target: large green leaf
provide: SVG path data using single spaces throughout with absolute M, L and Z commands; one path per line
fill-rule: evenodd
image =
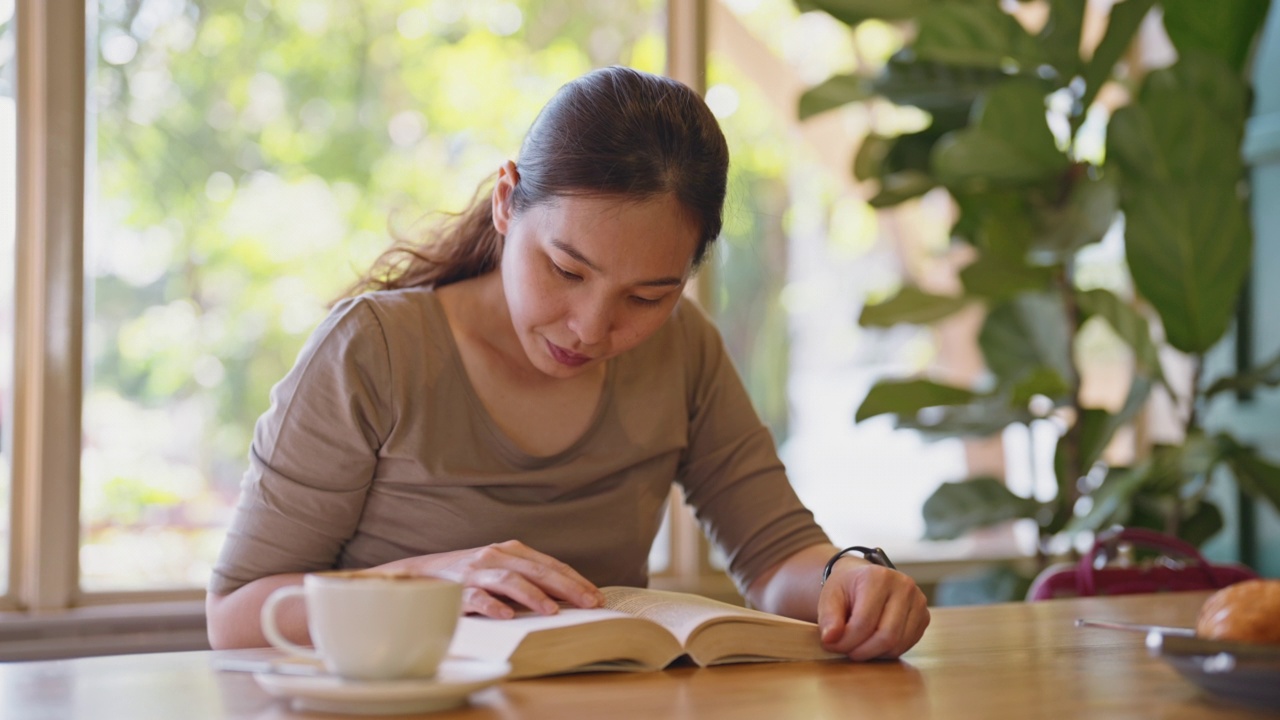
M 1139 105 L 1131 104 L 1116 111 L 1108 124 L 1106 141 L 1108 166 L 1118 168 L 1125 174 L 1122 183 L 1122 201 L 1127 194 L 1131 194 L 1130 186 L 1144 188 L 1143 184 L 1155 181 L 1167 182 L 1171 180 L 1171 173 L 1156 137 L 1149 113 Z
M 1204 487 L 1214 466 L 1226 458 L 1230 451 L 1219 436 L 1210 437 L 1196 428 L 1188 434 L 1181 444 L 1158 444 L 1153 446 L 1144 473 L 1144 489 L 1154 494 L 1164 494 L 1179 498 L 1191 495 L 1190 489 Z
M 900 20 L 911 19 L 932 5 L 936 4 L 940 0 L 796 0 L 797 8 L 802 12 L 820 10 L 851 26 L 872 18 L 888 20 Z
M 1101 485 L 1089 494 L 1090 501 L 1087 512 L 1072 517 L 1063 530 L 1072 534 L 1084 531 L 1094 531 L 1125 521 L 1129 502 L 1142 486 L 1142 476 L 1129 468 L 1112 468 L 1108 472 Z
M 979 396 L 970 403 L 926 408 L 914 416 L 898 415 L 897 426 L 918 431 L 929 440 L 962 437 L 989 437 L 1001 432 L 1012 424 L 1026 424 L 1036 419 L 1025 407 L 1014 407 L 1008 397 L 1001 395 Z
M 901 51 L 892 57 L 873 83 L 875 92 L 896 104 L 914 106 L 927 111 L 935 117 L 959 113 L 967 117 L 973 104 L 984 92 L 1009 80 L 1009 76 L 1001 70 L 971 67 L 962 67 L 920 60 L 909 51 Z
M 1237 72 L 1242 71 L 1254 37 L 1267 15 L 1270 0 L 1162 0 L 1164 26 L 1175 47 L 1181 52 L 1192 50 L 1206 51 L 1223 59 Z
M 886 173 L 886 161 L 898 138 L 879 135 L 873 133 L 865 137 L 861 143 L 855 156 L 853 166 L 853 174 L 856 179 L 862 181 L 879 178 Z M 917 168 L 923 170 L 928 168 Z
M 1280 510 L 1280 466 L 1266 459 L 1254 448 L 1232 442 L 1231 446 L 1225 457 L 1226 461 L 1236 478 L 1240 488 L 1252 496 L 1269 501 L 1275 509 Z
M 979 343 L 988 367 L 996 376 L 1002 385 L 1011 385 L 1036 368 L 1047 367 L 1054 370 L 1069 383 L 1074 384 L 1076 376 L 1069 351 L 1070 324 L 1060 297 L 1051 293 L 1024 293 L 993 308 L 988 315 L 979 334 Z
M 859 324 L 866 327 L 888 327 L 901 323 L 927 324 L 959 311 L 966 304 L 967 299 L 963 297 L 931 295 L 911 286 L 905 286 L 896 295 L 881 303 L 864 306 L 859 318 Z
M 1225 524 L 1223 516 L 1218 507 L 1209 501 L 1199 500 L 1194 503 L 1192 510 L 1183 509 L 1183 517 L 1178 526 L 1177 535 L 1180 539 L 1198 547 L 1221 531 Z
M 1118 217 L 1119 193 L 1115 179 L 1108 177 L 1094 178 L 1089 175 L 1090 169 L 1083 165 L 1074 165 L 1064 177 L 1072 180 L 1070 193 L 1065 202 L 1056 202 L 1051 199 L 1037 201 L 1033 217 L 1035 231 L 1032 237 L 1031 252 L 1039 264 L 1069 262 L 1080 248 L 1100 241 Z
M 1079 419 L 1080 465 L 1082 472 L 1087 472 L 1100 457 L 1117 430 L 1131 422 L 1139 410 L 1143 407 L 1152 387 L 1152 383 L 1149 379 L 1139 376 L 1133 379 L 1124 404 L 1118 412 L 1113 414 L 1105 410 L 1097 408 L 1083 408 Z
M 976 119 L 971 127 L 949 135 L 936 145 L 933 154 L 933 167 L 939 181 L 950 188 L 983 190 L 994 186 L 1019 185 L 1043 180 L 1059 173 L 1067 167 L 1069 159 L 1057 148 L 1047 123 L 1044 91 L 1041 83 L 1020 79 L 1007 82 L 992 90 L 976 109 Z
M 1273 387 L 1280 386 L 1280 353 L 1273 359 L 1259 367 L 1247 371 L 1238 375 L 1220 378 L 1210 385 L 1205 394 L 1206 398 L 1212 397 L 1222 392 L 1231 391 L 1246 393 L 1251 392 L 1260 387 Z
M 1080 104 L 1081 110 L 1087 110 L 1097 95 L 1100 89 L 1110 77 L 1115 64 L 1128 48 L 1140 24 L 1153 5 L 1155 0 L 1125 0 L 1112 6 L 1106 32 L 1084 69 L 1085 91 Z
M 842 74 L 833 76 L 804 92 L 799 99 L 798 114 L 801 120 L 826 111 L 849 103 L 861 101 L 873 96 L 874 92 L 870 81 L 857 75 Z
M 1239 150 L 1245 115 L 1243 84 L 1224 62 L 1208 55 L 1188 54 L 1171 68 L 1149 74 L 1137 104 L 1119 110 L 1112 119 L 1107 151 L 1125 171 L 1122 204 L 1126 219 L 1126 257 L 1138 291 L 1159 312 L 1170 344 L 1187 353 L 1203 353 L 1221 338 L 1231 321 L 1249 263 L 1252 242 L 1245 207 L 1237 189 L 1243 173 Z
M 962 388 L 944 385 L 921 379 L 913 380 L 881 380 L 872 387 L 856 412 L 854 421 L 859 422 L 880 414 L 891 413 L 903 417 L 913 416 L 924 408 L 939 406 L 964 404 L 972 400 L 977 396 L 972 391 Z
M 1037 501 L 1014 494 L 998 479 L 990 477 L 979 477 L 959 482 L 943 483 L 926 501 L 923 507 L 923 514 L 926 525 L 925 539 L 937 540 L 957 538 L 972 530 L 1014 519 L 1034 517 L 1041 507 Z
M 1069 78 L 1074 76 L 1080 63 L 1080 43 L 1087 0 L 1049 0 L 1049 18 L 1037 38 L 1044 50 L 1049 62 L 1058 70 L 1061 77 Z
M 891 207 L 907 200 L 923 195 L 937 186 L 936 181 L 928 174 L 916 171 L 903 171 L 882 177 L 878 193 L 869 200 L 868 204 L 877 209 Z
M 931 169 L 930 160 L 932 149 L 939 139 L 947 133 L 967 125 L 969 121 L 967 109 L 963 112 L 935 114 L 929 126 L 922 131 L 889 137 L 873 134 L 866 137 L 860 146 L 854 162 L 854 176 L 861 181 L 903 171 L 917 171 L 926 172 Z
M 1163 382 L 1164 378 L 1158 356 L 1158 349 L 1152 338 L 1148 321 L 1133 308 L 1111 292 L 1103 288 L 1077 292 L 1077 301 L 1084 318 L 1098 316 L 1104 319 L 1112 329 L 1134 352 L 1137 370 L 1144 376 Z
M 953 236 L 967 240 L 979 247 L 1034 266 L 1051 266 L 1069 263 L 1081 247 L 1100 241 L 1118 217 L 1118 189 L 1114 176 L 1095 177 L 1094 169 L 1084 164 L 1074 164 L 1038 183 L 1013 185 L 983 192 L 952 189 L 961 213 L 952 231 Z
M 1152 72 L 1145 80 L 1136 103 L 1117 111 L 1108 129 L 1108 156 L 1118 160 L 1126 175 L 1126 190 L 1132 180 L 1175 182 L 1239 177 L 1242 164 L 1239 149 L 1246 112 L 1247 87 L 1221 59 L 1201 53 L 1189 52 L 1173 66 Z
M 1032 266 L 1000 254 L 988 253 L 979 256 L 976 260 L 960 271 L 960 276 L 967 294 L 983 297 L 994 300 L 1004 300 L 1019 293 L 1043 291 L 1051 289 L 1053 280 L 1053 272 L 1052 268 Z
M 1033 69 L 1047 60 L 1036 40 L 1024 30 L 1017 20 L 994 4 L 940 3 L 929 8 L 918 17 L 918 33 L 910 48 L 920 60 L 937 62 L 955 66 L 966 66 L 1000 70 Z
M 959 210 L 959 215 L 951 231 L 954 238 L 966 240 L 987 254 L 994 254 L 1020 263 L 1025 262 L 1032 237 L 1035 233 L 1028 199 L 1029 187 L 1001 188 L 987 192 L 952 192 Z
M 868 203 L 876 208 L 889 207 L 924 194 L 938 185 L 931 175 L 930 156 L 934 146 L 943 135 L 968 123 L 970 103 L 967 99 L 951 109 L 940 108 L 934 111 L 930 126 L 919 132 L 893 137 L 871 135 L 864 139 L 854 160 L 853 174 L 858 180 L 880 179 L 880 190 Z
M 1126 202 L 1126 256 L 1138 291 L 1159 311 L 1170 345 L 1186 353 L 1204 353 L 1225 334 L 1234 316 L 1237 299 L 1247 272 L 1252 243 L 1244 204 L 1233 186 L 1207 181 L 1203 183 L 1184 183 L 1176 185 L 1147 184 L 1146 191 Z
M 1055 404 L 1063 401 L 1071 390 L 1067 382 L 1056 370 L 1046 367 L 1039 367 L 1025 374 L 1013 385 L 1010 391 L 1010 402 L 1015 407 L 1026 407 L 1030 405 L 1032 399 L 1037 396 L 1044 396 L 1054 400 Z

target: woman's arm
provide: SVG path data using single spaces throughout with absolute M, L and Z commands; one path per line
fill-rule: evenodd
M 215 650 L 235 648 L 262 647 L 268 645 L 260 624 L 261 608 L 268 596 L 278 588 L 302 583 L 303 573 L 292 573 L 265 577 L 253 581 L 227 594 L 208 593 L 206 597 L 206 613 L 207 631 L 211 646 Z M 304 604 L 299 598 L 281 604 L 277 614 L 277 626 L 287 639 L 299 644 L 310 644 Z
M 393 572 L 450 579 L 464 584 L 463 611 L 498 618 L 514 617 L 514 609 L 499 598 L 505 598 L 542 614 L 555 614 L 560 600 L 586 609 L 603 605 L 603 597 L 595 586 L 566 564 L 516 541 L 508 541 L 479 548 L 407 558 L 371 568 L 369 572 Z M 213 649 L 260 647 L 268 644 L 260 626 L 261 608 L 270 594 L 280 587 L 301 584 L 303 573 L 290 573 L 259 578 L 227 594 L 208 593 L 206 600 L 208 633 Z M 305 606 L 300 600 L 282 605 L 277 618 L 278 627 L 287 638 L 299 644 L 309 644 Z
M 861 558 L 845 556 L 836 563 L 826 583 L 822 585 L 821 576 L 826 563 L 838 550 L 833 544 L 818 544 L 795 553 L 753 581 L 747 589 L 747 600 L 754 606 L 766 611 L 819 623 L 824 648 L 859 660 L 896 658 L 918 642 L 930 622 L 926 597 L 910 577 L 898 571 L 872 564 Z

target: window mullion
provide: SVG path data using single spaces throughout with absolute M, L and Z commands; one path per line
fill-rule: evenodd
M 64 608 L 72 604 L 78 592 L 79 485 L 83 354 L 86 83 L 86 5 L 84 0 L 17 0 L 17 205 L 14 428 L 11 592 L 19 605 L 32 610 Z
M 705 94 L 706 88 L 708 3 L 715 0 L 667 0 L 667 75 L 689 86 L 700 94 Z M 670 502 L 670 574 L 674 577 L 679 588 L 688 590 L 694 587 L 700 577 L 710 572 L 709 546 L 688 506 L 683 503 L 683 494 L 673 490 Z M 696 298 L 703 307 L 712 310 L 714 279 L 710 262 L 706 263 L 685 291 Z

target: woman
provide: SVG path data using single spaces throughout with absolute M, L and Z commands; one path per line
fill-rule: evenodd
M 647 556 L 673 481 L 679 482 L 710 536 L 726 553 L 729 572 L 750 603 L 771 612 L 820 622 L 824 646 L 856 660 L 896 657 L 918 642 L 929 620 L 925 598 L 910 577 L 846 555 L 819 581 L 836 550 L 799 502 L 713 326 L 680 292 L 720 231 L 729 157 L 723 135 L 703 101 L 687 87 L 665 78 L 616 67 L 593 72 L 563 87 L 534 122 L 515 162 L 502 165 L 492 188 L 427 245 L 393 247 L 356 289 L 374 289 L 339 302 L 302 351 L 295 367 L 273 390 L 271 407 L 257 425 L 240 503 L 212 579 L 207 603 L 210 639 L 215 647 L 263 646 L 257 613 L 268 594 L 312 571 L 336 567 L 371 567 L 447 577 L 462 581 L 467 612 L 510 618 L 514 605 L 554 614 L 558 601 L 589 608 L 600 604 L 599 585 L 647 585 Z M 307 637 L 303 607 L 280 617 L 282 631 L 303 642 Z

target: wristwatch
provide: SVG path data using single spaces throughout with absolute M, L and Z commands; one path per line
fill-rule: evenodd
M 853 552 L 861 553 L 866 560 L 872 564 L 878 565 L 892 569 L 897 569 L 881 547 L 870 548 L 861 546 L 851 546 L 839 551 L 826 562 L 820 582 L 824 585 L 837 561 L 846 554 Z

